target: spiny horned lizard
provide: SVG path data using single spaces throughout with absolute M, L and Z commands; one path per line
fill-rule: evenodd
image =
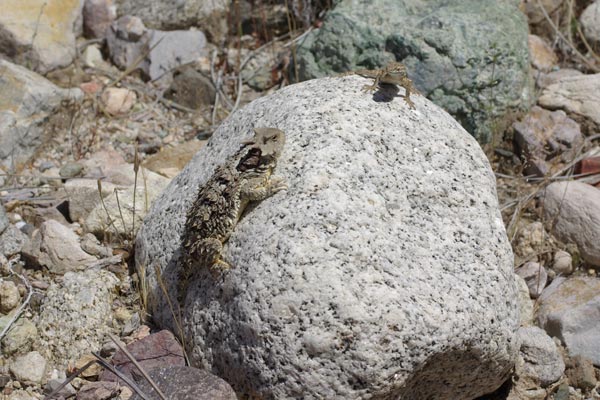
M 210 268 L 214 274 L 231 268 L 222 258 L 223 243 L 228 240 L 248 203 L 254 201 L 259 201 L 287 188 L 285 180 L 272 174 L 285 143 L 284 131 L 274 128 L 254 128 L 254 137 L 241 143 L 241 148 L 222 165 L 217 168 L 209 180 L 199 190 L 196 198 L 188 212 L 182 239 L 183 253 L 183 275 L 180 279 L 180 297 L 185 295 L 187 285 L 195 266 Z

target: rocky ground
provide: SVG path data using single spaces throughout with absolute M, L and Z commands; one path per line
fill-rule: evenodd
M 173 332 L 156 330 L 147 314 L 144 281 L 133 269 L 134 237 L 154 199 L 182 169 L 226 117 L 253 100 L 278 90 L 296 77 L 310 78 L 310 62 L 289 65 L 304 38 L 315 44 L 312 36 L 323 23 L 318 2 L 304 8 L 273 4 L 214 2 L 212 9 L 174 11 L 158 2 L 151 8 L 133 1 L 93 0 L 66 2 L 40 0 L 37 8 L 23 11 L 18 1 L 9 1 L 0 18 L 0 54 L 0 307 L 0 385 L 4 399 L 42 399 L 72 377 L 54 398 L 101 399 L 139 397 L 105 366 L 119 365 L 127 377 L 140 377 L 123 350 L 124 346 L 171 398 L 185 398 L 187 389 L 206 394 L 204 398 L 237 398 L 229 385 L 218 377 L 186 365 L 186 355 Z M 490 398 L 531 399 L 600 399 L 600 183 L 600 1 L 523 1 L 521 5 L 531 33 L 528 37 L 533 107 L 524 114 L 506 106 L 528 90 L 525 84 L 514 93 L 499 86 L 503 118 L 511 123 L 497 123 L 489 116 L 497 114 L 476 101 L 473 94 L 465 96 L 483 128 L 471 131 L 482 143 L 495 172 L 502 215 L 515 257 L 514 266 L 520 291 L 520 358 L 509 381 Z M 413 78 L 423 93 L 437 102 L 451 101 L 435 91 L 428 92 L 427 76 Z M 468 122 L 449 102 L 445 107 L 467 128 Z M 193 29 L 190 20 L 203 22 Z M 144 382 L 140 390 L 151 392 Z

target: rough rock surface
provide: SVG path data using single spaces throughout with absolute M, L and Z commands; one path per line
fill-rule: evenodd
M 543 199 L 543 209 L 545 221 L 551 221 L 551 231 L 560 241 L 576 243 L 583 259 L 593 265 L 600 266 L 600 217 L 600 190 L 591 185 L 576 181 L 555 182 L 547 186 Z
M 33 351 L 18 357 L 10 364 L 10 370 L 17 380 L 24 382 L 28 382 L 36 384 L 42 383 L 46 370 L 47 363 L 43 356 L 38 351 Z
M 83 354 L 88 352 L 92 349 L 100 349 L 108 333 L 114 333 L 112 325 L 112 301 L 114 297 L 118 280 L 112 273 L 102 270 L 93 269 L 80 272 L 69 272 L 65 274 L 61 283 L 52 283 L 47 292 L 42 304 L 39 319 L 36 323 L 40 335 L 33 347 L 48 357 L 53 356 L 53 363 L 58 366 L 65 366 L 69 360 L 76 360 Z
M 582 13 L 580 17 L 580 22 L 585 36 L 588 41 L 594 44 L 600 44 L 600 1 L 596 0 L 596 1 L 589 5 Z
M 69 271 L 83 270 L 94 263 L 97 259 L 82 250 L 79 241 L 79 236 L 71 229 L 54 220 L 50 219 L 42 224 L 39 230 L 34 231 L 30 245 L 23 250 L 33 263 L 47 268 L 50 273 L 57 274 L 63 274 Z
M 528 40 L 529 52 L 530 50 L 531 63 L 534 68 L 545 71 L 549 70 L 557 64 L 558 58 L 550 46 L 546 43 L 544 39 L 536 35 L 529 35 Z
M 173 314 L 155 277 L 156 267 L 174 300 L 180 271 L 181 237 L 185 216 L 199 186 L 209 178 L 214 168 L 239 148 L 240 141 L 249 137 L 253 127 L 276 127 L 286 131 L 286 146 L 275 173 L 285 178 L 290 188 L 251 207 L 236 228 L 222 253 L 234 268 L 218 280 L 202 268 L 192 277 L 183 313 L 184 337 L 188 338 L 193 365 L 207 368 L 229 382 L 239 394 L 247 393 L 266 398 L 290 398 L 303 394 L 305 398 L 450 399 L 475 397 L 496 389 L 507 377 L 519 349 L 514 337 L 519 320 L 512 254 L 498 208 L 494 178 L 487 160 L 476 141 L 442 109 L 415 95 L 416 110 L 410 110 L 398 92 L 389 87 L 373 95 L 360 92 L 366 79 L 354 76 L 314 80 L 290 86 L 255 101 L 229 118 L 155 202 L 137 238 L 136 264 L 147 279 L 149 308 L 157 324 L 173 327 Z
M 56 111 L 63 100 L 80 98 L 83 93 L 78 89 L 61 89 L 42 77 L 22 67 L 0 59 L 0 164 L 9 167 L 18 166 L 29 158 L 41 143 L 42 128 L 48 116 Z
M 297 49 L 299 79 L 304 80 L 359 68 L 371 68 L 382 65 L 391 60 L 401 61 L 406 64 L 409 74 L 422 93 L 449 112 L 472 134 L 482 143 L 488 142 L 496 132 L 500 132 L 505 124 L 510 124 L 516 110 L 530 106 L 532 84 L 529 73 L 528 31 L 527 20 L 514 1 L 478 0 L 456 1 L 434 0 L 379 0 L 367 2 L 342 0 L 326 17 L 322 27 L 311 32 Z M 291 75 L 295 78 L 295 71 L 293 67 Z
M 2 10 L 0 14 L 0 52 L 7 56 L 15 62 L 42 73 L 61 67 L 69 65 L 75 56 L 76 47 L 75 38 L 77 33 L 81 31 L 81 12 L 84 0 L 1 0 Z
M 148 374 L 161 389 L 165 393 L 169 393 L 169 398 L 180 400 L 236 400 L 237 396 L 229 384 L 218 377 L 206 371 L 190 367 L 182 366 L 170 366 L 152 369 Z M 158 398 L 154 393 L 152 387 L 144 378 L 139 381 L 139 388 L 145 393 L 152 394 L 148 397 L 153 400 Z M 142 400 L 137 394 L 130 400 Z
M 565 364 L 559 351 L 555 343 L 542 328 L 534 326 L 529 327 L 523 327 L 519 329 L 518 335 L 521 342 L 520 355 L 524 362 L 516 372 L 519 378 L 527 377 L 544 387 L 556 382 L 562 375 L 565 369 Z
M 538 325 L 546 330 L 549 335 L 559 338 L 565 345 L 571 356 L 582 355 L 592 360 L 595 365 L 600 365 L 600 322 L 600 279 L 589 277 L 572 277 L 566 278 L 558 277 L 544 291 L 538 300 L 539 306 L 537 313 Z
M 152 28 L 165 30 L 184 29 L 191 27 L 202 27 L 211 37 L 213 43 L 220 43 L 227 31 L 227 18 L 230 4 L 229 0 L 190 0 L 174 3 L 170 0 L 115 0 L 119 16 L 128 15 L 134 15 L 140 17 L 146 25 Z
M 550 109 L 563 109 L 572 117 L 586 126 L 596 129 L 600 126 L 600 73 L 591 75 L 584 75 L 568 76 L 545 88 L 538 100 L 540 106 Z

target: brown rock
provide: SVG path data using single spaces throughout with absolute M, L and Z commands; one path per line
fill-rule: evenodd
M 210 80 L 190 66 L 186 66 L 175 72 L 173 76 L 173 81 L 165 94 L 165 97 L 172 100 L 177 103 L 192 109 L 198 109 L 204 106 L 209 106 L 214 102 L 215 96 L 215 89 Z
M 228 383 L 222 379 L 206 371 L 190 367 L 180 366 L 169 366 L 157 368 L 149 372 L 151 377 L 166 395 L 170 398 L 180 400 L 237 400 L 236 394 Z M 139 382 L 139 388 L 153 400 L 158 400 L 159 398 L 152 389 L 149 383 L 144 380 Z M 140 396 L 136 395 L 130 400 L 140 400 Z
M 120 390 L 120 385 L 116 382 L 112 382 L 100 381 L 98 382 L 91 382 L 84 385 L 77 394 L 76 399 L 79 400 L 102 400 L 115 398 L 119 394 Z
M 596 386 L 597 381 L 593 364 L 591 360 L 585 357 L 577 355 L 568 359 L 566 374 L 569 380 L 570 385 L 581 389 L 584 391 L 590 390 Z
M 515 141 L 516 152 L 525 162 L 524 174 L 529 175 L 545 176 L 550 170 L 550 161 L 559 156 L 565 163 L 573 158 L 575 150 L 582 144 L 584 139 L 579 126 L 575 121 L 567 117 L 564 111 L 557 111 L 551 112 L 535 106 L 523 120 L 512 124 L 515 131 Z
M 557 56 L 550 47 L 541 37 L 534 35 L 529 35 L 528 40 L 528 46 L 530 51 L 531 63 L 536 69 L 545 71 L 551 69 L 558 61 Z
M 181 346 L 170 331 L 164 330 L 132 343 L 127 346 L 127 349 L 146 371 L 150 371 L 154 368 L 168 366 L 184 366 L 185 362 L 183 350 Z M 140 378 L 141 374 L 122 351 L 118 351 L 112 359 L 112 363 L 122 372 L 129 377 Z M 104 371 L 99 380 L 108 381 L 115 381 L 119 379 L 109 371 Z
M 143 164 L 143 166 L 150 170 L 169 178 L 174 178 L 192 158 L 200 148 L 202 148 L 206 142 L 202 141 L 193 140 L 173 147 L 168 147 L 164 148 L 159 152 L 146 158 Z

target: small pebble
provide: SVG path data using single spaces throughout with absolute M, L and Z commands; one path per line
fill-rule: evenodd
M 65 179 L 72 178 L 79 176 L 82 174 L 84 168 L 82 164 L 75 162 L 69 162 L 61 167 L 59 171 L 59 173 L 60 177 Z

